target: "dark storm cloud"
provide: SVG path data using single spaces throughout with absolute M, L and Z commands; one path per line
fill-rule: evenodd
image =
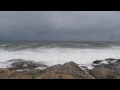
M 64 41 L 70 40 L 75 41 L 73 40 L 81 41 L 88 40 L 86 41 L 92 40 L 96 41 L 97 40 L 104 41 L 115 40 L 119 40 L 120 36 L 120 12 L 118 11 L 0 11 L 0 40 L 44 40 L 66 40 Z

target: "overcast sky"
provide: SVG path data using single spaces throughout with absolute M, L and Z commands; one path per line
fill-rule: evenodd
M 50 41 L 120 41 L 120 12 L 118 11 L 0 11 L 0 40 L 31 40 Z

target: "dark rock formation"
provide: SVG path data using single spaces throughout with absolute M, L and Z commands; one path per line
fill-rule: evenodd
M 118 59 L 109 58 L 104 60 L 107 61 L 107 65 L 106 63 L 102 63 L 95 66 L 94 67 L 93 69 L 89 71 L 89 75 L 90 74 L 96 78 L 99 79 L 120 79 L 120 60 Z
M 104 61 L 102 60 L 97 60 L 92 62 L 94 63 L 92 64 L 100 64 L 100 62 Z
M 22 59 L 16 59 L 18 60 L 14 59 L 16 60 L 10 60 L 6 62 L 11 62 L 12 64 L 10 65 L 12 66 L 7 69 L 12 70 L 29 70 L 34 69 L 38 67 L 47 67 L 47 65 L 42 64 L 42 63 L 30 61 L 20 60 Z
M 109 61 L 113 61 L 118 60 L 113 58 L 112 58 L 108 58 L 104 60 Z

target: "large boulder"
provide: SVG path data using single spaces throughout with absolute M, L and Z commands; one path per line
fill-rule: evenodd
M 90 71 L 89 73 L 93 76 L 98 79 L 120 79 L 120 75 L 118 73 L 117 75 L 118 71 L 117 73 L 115 73 L 116 71 L 113 72 L 113 69 L 103 68 L 95 68 L 91 70 Z M 119 73 L 120 73 L 120 72 L 119 72 Z
M 82 70 L 76 63 L 72 62 L 67 62 L 69 63 L 66 63 L 62 65 L 58 64 L 60 65 L 56 65 L 48 68 L 43 71 L 44 72 L 41 76 L 42 79 L 96 79 L 94 77 L 87 73 Z
M 93 69 L 89 71 L 89 75 L 90 74 L 96 78 L 99 79 L 120 79 L 120 60 L 119 59 L 107 58 L 109 59 L 105 59 L 102 63 L 101 61 L 100 64 L 94 65 L 94 68 Z M 95 62 L 94 60 L 93 64 Z

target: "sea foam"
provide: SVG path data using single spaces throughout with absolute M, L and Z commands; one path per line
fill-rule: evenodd
M 42 48 L 27 49 L 16 51 L 12 51 L 1 49 L 0 52 L 0 62 L 5 62 L 9 60 L 16 59 L 20 59 L 32 61 L 38 62 L 42 62 L 44 64 L 51 66 L 58 64 L 63 64 L 70 61 L 73 61 L 78 64 L 83 65 L 90 65 L 93 61 L 98 60 L 102 60 L 108 58 L 120 58 L 119 52 L 120 54 L 120 49 L 116 48 L 102 49 L 103 48 L 99 49 L 87 49 L 71 48 L 46 48 L 40 47 Z M 0 68 L 5 67 L 5 65 L 1 64 L 0 63 Z

